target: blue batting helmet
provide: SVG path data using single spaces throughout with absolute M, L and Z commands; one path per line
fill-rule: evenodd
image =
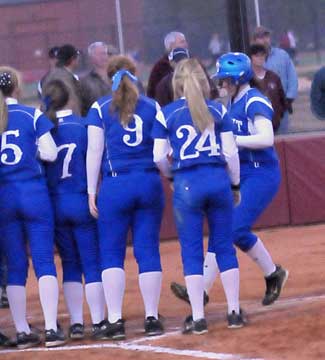
M 230 78 L 233 84 L 237 85 L 241 85 L 249 82 L 253 76 L 253 72 L 250 59 L 246 54 L 238 52 L 231 52 L 221 56 L 217 61 L 216 65 L 217 71 L 214 77 L 221 79 Z

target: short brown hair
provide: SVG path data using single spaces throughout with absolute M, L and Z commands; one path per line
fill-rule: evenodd
M 267 51 L 266 47 L 260 44 L 252 44 L 249 49 L 249 53 L 248 55 L 250 56 L 262 53 L 262 54 L 267 55 L 268 51 Z

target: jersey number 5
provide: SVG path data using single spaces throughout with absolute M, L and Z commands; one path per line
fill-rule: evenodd
M 69 143 L 71 144 L 67 144 L 61 145 L 57 148 L 59 153 L 62 150 L 67 149 L 67 151 L 63 161 L 63 166 L 61 178 L 62 179 L 69 177 L 73 176 L 71 175 L 73 174 L 69 173 L 69 165 L 72 159 L 72 156 L 74 151 L 77 146 L 75 143 Z
M 197 141 L 195 145 L 195 152 L 186 154 L 185 153 L 188 148 L 198 136 L 198 134 L 194 127 L 190 125 L 184 125 L 177 128 L 176 134 L 177 138 L 181 139 L 187 135 L 187 138 L 180 150 L 180 159 L 182 160 L 189 159 L 193 159 L 199 157 L 200 152 L 209 151 L 211 152 L 207 156 L 220 156 L 220 145 L 216 141 L 216 136 L 214 130 L 210 130 L 206 129 L 201 135 Z
M 12 152 L 14 156 L 13 160 L 9 161 L 8 160 L 8 154 L 6 153 L 1 154 L 1 163 L 5 164 L 6 165 L 14 165 L 18 164 L 22 157 L 23 153 L 19 146 L 18 146 L 7 141 L 9 136 L 13 136 L 17 138 L 19 137 L 19 130 L 8 130 L 3 133 L 1 137 L 1 153 L 4 151 L 8 151 Z

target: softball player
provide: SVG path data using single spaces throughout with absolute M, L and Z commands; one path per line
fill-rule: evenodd
M 207 324 L 204 316 L 203 295 L 204 290 L 203 275 L 203 220 L 206 215 L 209 225 L 209 244 L 214 253 L 221 272 L 221 276 L 228 304 L 228 317 L 234 318 L 233 326 L 241 327 L 243 323 L 239 307 L 239 278 L 238 263 L 232 241 L 232 231 L 233 201 L 231 185 L 235 191 L 237 202 L 239 193 L 239 166 L 238 151 L 234 141 L 231 122 L 224 107 L 219 103 L 208 100 L 210 91 L 208 80 L 200 64 L 194 58 L 180 62 L 177 66 L 173 78 L 174 93 L 177 100 L 164 108 L 158 113 L 153 132 L 155 140 L 154 149 L 154 160 L 165 175 L 174 179 L 174 195 L 173 200 L 174 214 L 181 246 L 183 266 L 186 284 L 192 309 L 192 315 L 186 318 L 183 332 L 199 334 L 207 332 Z M 167 158 L 169 150 L 168 142 L 171 146 L 173 160 L 171 170 Z
M 87 116 L 88 130 L 87 170 L 90 213 L 98 219 L 98 224 L 103 286 L 108 310 L 108 320 L 101 330 L 101 335 L 116 340 L 125 338 L 124 322 L 122 318 L 122 305 L 125 287 L 124 263 L 128 230 L 131 229 L 135 257 L 139 267 L 139 283 L 145 309 L 145 331 L 147 335 L 160 335 L 163 331 L 163 326 L 158 316 L 158 307 L 160 295 L 162 274 L 159 250 L 159 234 L 164 203 L 162 186 L 158 170 L 153 161 L 153 143 L 151 132 L 158 104 L 144 96 L 140 96 L 136 85 L 135 66 L 128 57 L 116 56 L 111 58 L 108 67 L 108 75 L 112 80 L 113 95 L 104 97 L 93 104 Z M 101 161 L 102 163 L 102 181 L 98 196 L 98 210 L 96 203 L 96 193 Z
M 105 305 L 101 279 L 97 233 L 97 226 L 89 211 L 88 204 L 86 170 L 87 132 L 83 119 L 72 112 L 74 97 L 69 94 L 74 91 L 70 78 L 58 78 L 45 83 L 43 87 L 43 94 L 47 109 L 46 114 L 55 125 L 52 134 L 58 149 L 58 156 L 55 162 L 47 164 L 46 170 L 51 198 L 53 203 L 55 219 L 55 234 L 56 244 L 62 261 L 64 294 L 70 317 L 69 337 L 73 339 L 80 339 L 84 337 L 83 307 L 83 295 L 82 274 L 84 274 L 85 282 L 85 291 L 93 325 L 93 334 L 97 331 L 104 319 L 104 311 Z
M 260 239 L 252 231 L 252 226 L 270 203 L 278 190 L 281 178 L 279 164 L 276 152 L 274 148 L 274 137 L 272 125 L 273 110 L 270 101 L 256 89 L 249 86 L 249 82 L 253 75 L 250 60 L 244 53 L 229 53 L 221 56 L 217 63 L 217 71 L 216 75 L 231 98 L 228 108 L 228 112 L 233 121 L 237 144 L 239 148 L 241 183 L 241 204 L 235 208 L 233 226 L 234 244 L 254 260 L 264 273 L 266 285 L 266 291 L 262 302 L 263 306 L 272 304 L 279 296 L 288 276 L 288 271 L 279 265 L 274 264 L 272 258 Z M 209 247 L 205 260 L 205 289 L 207 293 L 211 287 L 219 270 L 213 255 L 213 248 Z M 176 296 L 186 300 L 186 289 L 179 284 L 173 283 L 172 288 Z
M 52 209 L 43 171 L 41 161 L 55 161 L 57 154 L 57 149 L 50 132 L 53 125 L 41 112 L 35 109 L 18 104 L 17 99 L 20 90 L 17 72 L 13 69 L 5 67 L 0 67 L 0 120 L 1 146 L 0 169 L 0 228 L 2 244 L 7 258 L 8 270 L 8 284 L 7 288 L 8 298 L 13 319 L 17 332 L 17 344 L 20 349 L 36 345 L 41 341 L 38 334 L 32 332 L 26 318 L 26 291 L 25 286 L 28 273 L 28 257 L 25 239 L 28 239 L 34 268 L 38 280 L 40 299 L 45 320 L 45 345 L 48 347 L 60 345 L 65 342 L 65 337 L 61 330 L 57 328 L 58 285 L 54 260 L 54 229 Z

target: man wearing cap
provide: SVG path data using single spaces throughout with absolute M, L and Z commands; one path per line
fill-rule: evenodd
M 165 53 L 156 63 L 153 67 L 150 74 L 148 82 L 147 91 L 147 96 L 156 99 L 156 88 L 161 79 L 168 74 L 173 72 L 173 69 L 168 58 L 168 56 L 173 49 L 178 48 L 188 49 L 188 44 L 184 34 L 176 31 L 172 31 L 166 35 L 164 39 Z
M 159 82 L 156 87 L 155 93 L 155 97 L 156 101 L 161 105 L 159 106 L 164 106 L 174 101 L 172 83 L 173 71 L 177 64 L 179 62 L 190 57 L 187 48 L 174 48 L 168 56 L 169 62 L 173 70 L 162 78 Z
M 287 111 L 285 111 L 278 130 L 276 134 L 283 134 L 288 133 L 289 125 L 289 113 L 293 114 L 292 104 L 297 96 L 298 88 L 298 80 L 296 71 L 293 63 L 286 51 L 277 47 L 273 47 L 271 44 L 271 31 L 263 26 L 258 26 L 255 30 L 253 36 L 254 43 L 260 44 L 266 47 L 268 51 L 267 59 L 265 65 L 266 68 L 276 73 L 280 77 L 286 98 L 286 107 Z
M 174 70 L 177 64 L 181 61 L 190 57 L 189 52 L 187 48 L 175 48 L 169 53 L 168 58 L 172 71 L 165 75 L 156 86 L 155 95 L 155 100 L 161 105 L 159 106 L 164 106 L 174 101 L 174 96 L 173 92 L 172 81 Z M 202 68 L 206 75 L 210 85 L 210 99 L 215 99 L 220 96 L 217 88 L 215 84 L 210 78 L 204 66 L 200 62 Z
M 107 68 L 110 54 L 108 50 L 108 45 L 102 41 L 98 41 L 93 43 L 88 46 L 88 52 L 89 62 L 92 68 L 90 72 L 83 78 L 81 80 L 82 115 L 86 115 L 92 104 L 98 99 L 110 93 L 111 89 L 107 73 Z

